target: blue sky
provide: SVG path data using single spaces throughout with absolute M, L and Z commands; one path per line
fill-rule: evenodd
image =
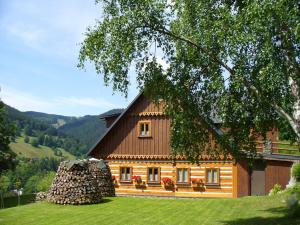
M 119 93 L 113 94 L 112 88 L 104 86 L 102 76 L 96 74 L 91 65 L 86 71 L 80 70 L 76 67 L 78 61 L 79 43 L 83 40 L 86 27 L 95 23 L 95 19 L 101 19 L 101 5 L 95 5 L 94 0 L 25 0 L 0 0 L 0 84 L 1 88 L 0 97 L 6 103 L 22 111 L 36 111 L 73 116 L 80 116 L 90 114 L 99 114 L 113 108 L 126 107 L 138 92 L 134 79 L 134 74 L 132 74 L 132 83 L 127 100 Z

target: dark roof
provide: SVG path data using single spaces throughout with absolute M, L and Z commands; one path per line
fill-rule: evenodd
M 263 153 L 261 154 L 264 159 L 268 160 L 272 160 L 289 161 L 298 161 L 300 160 L 300 156 L 292 155 L 276 154 L 269 154 Z
M 95 145 L 91 147 L 87 154 L 89 156 L 90 154 L 96 147 L 101 141 L 109 132 L 114 126 L 123 116 L 137 100 L 142 94 L 144 92 L 142 92 L 138 94 L 135 98 L 128 106 L 119 116 L 107 130 L 100 138 L 96 143 Z
M 102 140 L 110 131 L 115 125 L 131 107 L 138 99 L 142 96 L 143 92 L 140 92 L 135 98 L 128 106 L 118 117 L 114 122 L 100 138 L 96 143 L 95 145 L 91 147 L 87 154 L 89 156 L 92 151 L 93 151 Z M 215 134 L 219 136 L 221 136 L 225 133 L 222 130 L 215 126 L 215 120 L 213 119 L 210 120 L 213 122 L 210 122 L 206 120 L 205 121 L 212 129 Z M 102 118 L 106 118 L 110 116 L 104 116 L 106 117 L 102 117 Z M 106 114 L 105 112 L 104 114 Z
M 125 110 L 121 108 L 119 109 L 113 109 L 108 111 L 104 113 L 99 115 L 99 118 L 105 118 L 118 116 Z

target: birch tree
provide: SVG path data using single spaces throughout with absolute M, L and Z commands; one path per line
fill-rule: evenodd
M 300 67 L 299 63 L 300 19 L 299 0 L 251 0 L 247 1 L 229 0 L 125 0 L 95 1 L 103 6 L 102 18 L 93 26 L 88 28 L 79 55 L 79 67 L 83 68 L 87 61 L 93 62 L 97 72 L 103 77 L 106 84 L 112 84 L 114 91 L 120 91 L 126 95 L 130 84 L 129 70 L 134 67 L 139 86 L 154 102 L 163 99 L 166 103 L 166 111 L 170 117 L 172 131 L 171 144 L 175 153 L 184 155 L 191 159 L 195 159 L 206 150 L 205 145 L 210 138 L 208 127 L 214 129 L 214 118 L 218 117 L 229 131 L 217 137 L 217 141 L 226 149 L 230 145 L 231 153 L 238 154 L 243 150 L 255 151 L 255 138 L 260 135 L 266 139 L 266 132 L 276 127 L 290 140 L 300 142 Z

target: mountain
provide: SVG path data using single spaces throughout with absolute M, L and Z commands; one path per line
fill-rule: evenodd
M 31 118 L 43 121 L 48 124 L 51 125 L 56 126 L 54 127 L 59 127 L 65 124 L 74 121 L 72 120 L 76 120 L 76 117 L 62 116 L 60 115 L 50 114 L 39 112 L 32 111 L 31 111 L 24 112 L 25 115 Z
M 26 143 L 27 145 L 20 145 L 24 142 L 26 135 L 34 148 L 29 151 L 37 151 L 35 144 L 38 145 L 48 147 L 56 153 L 64 155 L 66 151 L 78 157 L 86 153 L 97 141 L 104 133 L 107 130 L 105 122 L 102 118 L 107 115 L 115 114 L 119 114 L 123 112 L 123 109 L 113 109 L 99 115 L 88 115 L 81 117 L 73 117 L 30 111 L 22 112 L 10 106 L 6 105 L 9 119 L 17 125 L 17 133 L 19 137 L 17 138 L 19 146 L 13 145 L 15 149 L 20 149 L 25 146 L 28 149 L 31 145 Z
M 117 114 L 121 113 L 124 109 L 114 109 L 106 112 L 98 116 L 93 116 L 89 115 L 78 118 L 65 124 L 57 129 L 58 131 L 59 132 L 75 138 L 86 145 L 89 150 L 104 133 L 107 130 L 105 121 L 101 118 L 107 115 L 113 114 Z

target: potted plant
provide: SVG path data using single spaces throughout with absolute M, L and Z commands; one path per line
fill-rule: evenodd
M 135 185 L 141 185 L 142 183 L 142 181 L 141 176 L 132 176 L 132 179 Z
M 192 180 L 192 187 L 196 187 L 195 188 L 199 187 L 203 187 L 204 183 L 203 183 L 202 179 L 196 178 L 192 178 L 191 182 Z
M 174 184 L 173 180 L 168 177 L 164 177 L 163 179 L 162 177 L 162 182 L 165 189 L 168 189 L 173 188 Z

